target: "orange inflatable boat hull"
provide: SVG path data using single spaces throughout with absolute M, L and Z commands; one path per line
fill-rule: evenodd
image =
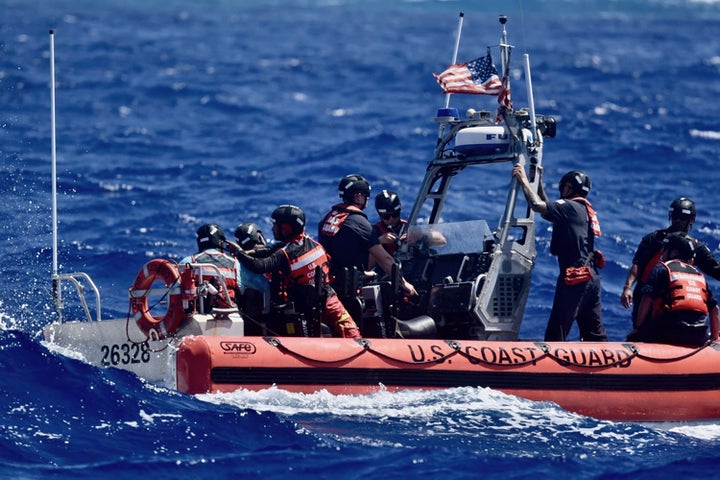
M 644 421 L 683 421 L 720 419 L 720 345 L 713 344 L 697 349 L 655 344 L 569 342 L 565 343 L 473 341 L 272 337 L 232 337 L 188 336 L 180 343 L 176 358 L 178 390 L 190 394 L 233 391 L 237 389 L 261 390 L 273 386 L 295 392 L 310 393 L 325 389 L 334 394 L 365 394 L 380 390 L 433 389 L 468 386 L 487 387 L 531 400 L 554 402 L 566 410 L 601 419 Z

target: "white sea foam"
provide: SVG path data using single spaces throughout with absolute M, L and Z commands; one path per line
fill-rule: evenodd
M 0 311 L 0 330 L 8 330 L 17 329 L 18 327 L 16 319 L 4 312 Z M 0 300 L 0 309 L 3 305 L 3 300 Z
M 720 439 L 720 424 L 716 422 L 713 423 L 701 422 L 678 425 L 669 423 L 657 426 L 661 428 L 667 428 L 667 430 L 674 433 L 679 433 L 691 437 L 704 440 L 713 440 Z
M 482 438 L 490 437 L 505 444 L 504 449 L 516 444 L 519 456 L 531 456 L 551 445 L 561 454 L 563 444 L 569 446 L 584 443 L 590 452 L 621 452 L 632 455 L 645 451 L 669 435 L 678 434 L 704 439 L 720 438 L 720 425 L 639 424 L 630 422 L 623 423 L 600 420 L 571 413 L 550 402 L 535 402 L 486 388 L 465 387 L 430 391 L 410 390 L 395 392 L 381 391 L 368 395 L 334 395 L 324 391 L 311 394 L 291 393 L 274 387 L 259 391 L 240 390 L 230 393 L 197 395 L 199 399 L 215 404 L 224 404 L 257 411 L 277 413 L 296 423 L 299 430 L 318 433 L 349 442 L 371 445 L 375 442 L 404 445 L 417 435 L 447 437 L 466 437 L 468 442 L 482 444 Z M 380 438 L 371 432 L 378 428 L 394 432 Z
M 710 140 L 720 140 L 720 131 L 706 131 L 694 129 L 691 129 L 689 133 L 693 137 L 705 139 Z

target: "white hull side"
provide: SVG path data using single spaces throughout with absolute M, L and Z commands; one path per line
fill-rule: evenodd
M 216 319 L 211 315 L 198 315 L 184 321 L 179 331 L 172 338 L 160 340 L 147 340 L 147 335 L 138 329 L 134 321 L 125 319 L 114 319 L 89 322 L 71 321 L 48 324 L 44 330 L 44 338 L 51 348 L 56 347 L 68 350 L 85 362 L 98 367 L 113 367 L 131 371 L 140 377 L 150 382 L 174 389 L 176 384 L 176 375 L 175 354 L 180 340 L 187 335 L 234 336 L 244 336 L 244 324 L 239 314 L 232 314 L 227 318 Z

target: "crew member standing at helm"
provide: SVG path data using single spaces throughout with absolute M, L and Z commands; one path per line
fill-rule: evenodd
M 372 233 L 373 243 L 379 242 L 391 255 L 395 255 L 401 243 L 406 242 L 412 244 L 422 241 L 429 247 L 445 245 L 446 240 L 440 232 L 432 230 L 422 231 L 408 229 L 408 221 L 401 218 L 402 206 L 399 196 L 395 191 L 383 190 L 375 198 L 375 207 L 380 220 L 374 224 Z M 371 254 L 369 266 L 374 267 L 376 263 Z
M 362 175 L 352 174 L 344 177 L 339 181 L 338 190 L 342 202 L 334 205 L 319 224 L 318 240 L 331 257 L 331 269 L 333 274 L 341 268 L 356 268 L 361 272 L 366 270 L 371 239 L 372 227 L 363 211 L 366 208 L 371 189 L 369 182 Z
M 670 234 L 675 232 L 688 233 L 694 223 L 696 216 L 696 205 L 690 198 L 680 197 L 672 201 L 669 207 L 668 214 L 669 226 L 664 229 L 659 229 L 645 235 L 641 240 L 634 255 L 620 298 L 620 304 L 626 308 L 632 307 L 632 319 L 633 327 L 637 326 L 638 309 L 640 302 L 640 296 L 643 285 L 647 280 L 653 267 L 660 261 L 664 239 Z M 707 246 L 697 239 L 693 239 L 695 252 L 694 259 L 694 265 L 705 274 L 720 281 L 720 263 L 712 254 Z
M 274 238 L 282 245 L 268 256 L 263 258 L 255 258 L 240 250 L 234 253 L 243 266 L 257 273 L 272 273 L 277 274 L 281 283 L 277 289 L 281 292 L 290 292 L 293 285 L 314 285 L 318 282 L 323 282 L 326 295 L 326 299 L 322 314 L 322 320 L 336 336 L 348 338 L 360 338 L 359 329 L 327 281 L 329 271 L 328 258 L 324 248 L 305 233 L 305 214 L 299 207 L 291 205 L 281 205 L 271 214 Z M 322 278 L 316 278 L 316 267 L 320 267 L 323 273 Z
M 378 222 L 373 225 L 373 236 L 377 238 L 384 248 L 393 256 L 397 250 L 399 242 L 407 240 L 407 221 L 401 218 L 402 205 L 399 196 L 395 191 L 383 190 L 375 197 L 375 208 L 380 218 Z
M 374 272 L 368 272 L 370 254 L 386 274 L 391 275 L 395 260 L 382 246 L 377 239 L 372 239 L 372 226 L 363 210 L 367 207 L 371 189 L 369 182 L 362 175 L 350 174 L 339 180 L 338 191 L 342 202 L 334 205 L 319 224 L 318 239 L 330 256 L 331 262 L 331 275 L 337 285 L 340 272 L 345 270 L 361 272 L 368 279 L 374 276 Z M 349 302 L 353 300 L 353 293 L 347 296 L 343 295 L 342 299 L 357 322 L 362 316 L 361 309 Z M 418 295 L 413 285 L 401 278 L 402 287 L 407 295 Z
M 577 319 L 581 340 L 586 341 L 607 341 L 607 336 L 601 317 L 601 286 L 599 273 L 595 264 L 594 239 L 601 234 L 597 216 L 586 198 L 591 188 L 591 179 L 582 171 L 570 171 L 563 176 L 559 183 L 560 200 L 552 202 L 548 200 L 541 183 L 538 192 L 533 191 L 522 165 L 516 163 L 511 174 L 518 180 L 531 209 L 553 224 L 550 252 L 557 257 L 560 269 L 552 309 L 545 334 L 545 341 L 566 341 L 573 322 Z M 586 267 L 587 275 L 577 284 L 568 277 L 568 268 Z

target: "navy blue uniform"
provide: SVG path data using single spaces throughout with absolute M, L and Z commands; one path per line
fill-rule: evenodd
M 370 246 L 379 241 L 372 239 L 372 226 L 367 218 L 366 214 L 356 207 L 349 207 L 343 203 L 334 206 L 319 224 L 318 240 L 330 256 L 331 272 L 336 272 L 341 269 L 355 267 L 362 272 L 368 264 Z
M 359 323 L 362 319 L 363 304 L 357 294 L 355 280 L 361 281 L 369 260 L 369 250 L 373 245 L 378 243 L 378 239 L 372 237 L 372 226 L 364 213 L 358 207 L 340 203 L 333 206 L 320 223 L 318 229 L 318 241 L 323 246 L 330 257 L 330 263 L 331 283 L 343 303 L 355 321 Z M 343 268 L 347 268 L 349 275 L 355 268 L 355 273 L 360 277 L 345 278 Z
M 594 249 L 594 235 L 590 227 L 588 209 L 581 200 L 561 199 L 555 202 L 547 202 L 548 211 L 542 217 L 553 223 L 553 227 L 550 250 L 553 255 L 557 256 L 560 272 L 557 280 L 552 309 L 545 334 L 545 341 L 566 341 L 574 320 L 577 320 L 581 339 L 585 341 L 607 341 L 607 335 L 601 319 L 601 284 L 599 274 L 592 261 L 587 265 L 591 266 L 592 278 L 586 282 L 571 286 L 566 285 L 564 281 L 566 267 L 581 267 Z

